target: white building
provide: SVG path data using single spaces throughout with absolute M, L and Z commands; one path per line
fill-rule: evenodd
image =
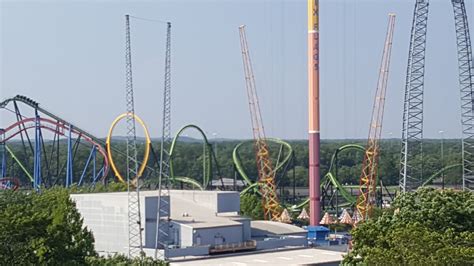
M 307 242 L 305 236 L 307 232 L 298 227 L 280 223 L 260 221 L 251 223 L 250 219 L 239 215 L 240 205 L 240 197 L 238 192 L 224 191 L 204 191 L 170 190 L 171 203 L 170 246 L 167 257 L 208 255 L 214 253 L 239 250 L 266 249 L 288 246 L 305 246 Z M 71 195 L 84 219 L 84 224 L 94 233 L 96 250 L 101 254 L 128 253 L 128 197 L 127 192 L 116 192 L 112 193 L 99 193 L 77 194 Z M 158 191 L 142 191 L 140 195 L 142 224 L 143 228 L 143 243 L 144 251 L 149 255 L 154 254 L 158 195 Z

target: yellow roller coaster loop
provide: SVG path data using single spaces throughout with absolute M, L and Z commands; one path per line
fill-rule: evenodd
M 124 118 L 130 115 L 133 115 L 130 113 L 123 113 L 115 119 L 112 123 L 107 136 L 106 142 L 106 146 L 107 154 L 109 161 L 111 167 L 114 173 L 121 182 L 126 182 L 118 170 L 113 160 L 110 146 L 111 142 L 111 137 L 114 129 L 117 123 Z M 144 131 L 145 135 L 146 143 L 145 148 L 145 152 L 143 160 L 141 163 L 137 176 L 133 178 L 132 184 L 136 184 L 137 179 L 142 175 L 145 169 L 149 157 L 150 149 L 151 142 L 148 130 L 145 124 L 142 119 L 135 114 L 133 114 L 135 120 L 141 125 Z

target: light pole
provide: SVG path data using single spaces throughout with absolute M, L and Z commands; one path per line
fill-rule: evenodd
M 216 138 L 218 134 L 219 133 L 214 132 L 213 134 L 212 132 L 212 135 L 214 139 L 214 147 L 215 145 L 214 149 L 214 153 L 217 160 L 217 138 Z
M 439 133 L 441 136 L 441 169 L 445 168 L 444 167 L 444 131 L 440 130 Z M 444 170 L 442 173 L 442 188 L 444 191 L 445 185 L 445 179 Z

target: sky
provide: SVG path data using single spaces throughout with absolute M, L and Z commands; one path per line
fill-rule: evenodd
M 307 139 L 307 20 L 306 1 L 277 0 L 257 1 L 60 1 L 18 1 L 0 0 L 0 100 L 19 94 L 25 95 L 39 102 L 47 110 L 100 137 L 106 136 L 109 127 L 114 118 L 125 111 L 125 14 L 172 22 L 172 132 L 189 123 L 198 125 L 211 136 L 219 138 L 252 138 L 252 131 L 244 79 L 238 30 L 239 25 L 246 24 L 247 34 L 265 128 L 267 136 L 288 139 Z M 367 138 L 368 131 L 389 13 L 397 13 L 382 138 L 397 138 L 401 136 L 402 112 L 407 59 L 414 0 L 320 0 L 321 114 L 321 138 L 329 139 Z M 456 138 L 461 136 L 457 59 L 453 12 L 449 0 L 431 0 L 426 59 L 424 135 L 429 138 L 439 138 L 442 129 L 446 138 Z M 131 19 L 131 25 L 135 111 L 146 123 L 152 136 L 160 136 L 162 105 L 166 27 L 164 23 Z M 470 24 L 474 23 L 474 0 L 465 0 Z M 0 126 L 5 127 L 9 124 L 11 115 L 2 110 L 0 114 Z

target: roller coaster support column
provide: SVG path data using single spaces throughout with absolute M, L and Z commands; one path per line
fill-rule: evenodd
M 308 72 L 309 114 L 309 183 L 310 205 L 309 209 L 310 213 L 310 226 L 319 225 L 321 208 L 320 203 L 320 167 L 319 163 L 320 159 L 320 145 L 319 96 L 319 0 L 308 0 Z
M 459 82 L 461 94 L 461 111 L 462 133 L 462 148 L 463 170 L 463 190 L 474 191 L 474 114 L 473 107 L 474 79 L 474 70 L 472 49 L 468 23 L 468 18 L 464 0 L 452 0 L 454 12 L 456 36 L 457 42 L 459 77 Z
M 38 192 L 39 191 L 41 183 L 41 137 L 40 118 L 37 110 L 35 110 L 35 139 L 34 160 L 34 190 L 35 188 Z
M 69 123 L 68 130 L 67 150 L 67 158 L 66 177 L 66 187 L 69 187 L 71 184 L 72 186 L 73 174 L 73 164 L 72 140 L 71 135 L 73 126 L 70 124 Z
M 6 150 L 4 141 L 4 130 L 2 129 L 0 129 L 0 164 L 1 162 L 0 169 L 0 178 L 4 178 L 6 175 Z

